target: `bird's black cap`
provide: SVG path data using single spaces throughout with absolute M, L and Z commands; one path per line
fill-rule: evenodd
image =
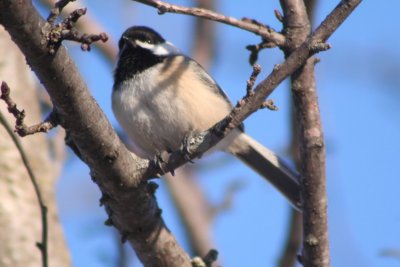
M 154 54 L 154 52 L 150 49 L 146 48 L 147 45 L 156 47 L 167 42 L 161 35 L 151 28 L 144 26 L 133 26 L 124 31 L 119 41 L 119 47 L 120 53 L 118 62 L 114 73 L 115 83 L 116 84 L 132 77 L 136 74 L 141 72 L 163 61 L 167 57 Z
M 123 46 L 127 40 L 131 41 L 138 40 L 146 43 L 153 44 L 158 44 L 163 43 L 166 41 L 165 40 L 159 33 L 152 29 L 148 27 L 144 26 L 134 26 L 129 28 L 122 34 L 122 35 L 119 41 L 119 47 L 120 51 L 123 47 Z

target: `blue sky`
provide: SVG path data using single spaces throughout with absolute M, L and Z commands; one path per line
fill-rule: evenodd
M 400 6 L 400 1 L 389 0 L 384 3 L 377 1 L 364 1 L 329 41 L 333 49 L 318 55 L 321 60 L 316 69 L 317 83 L 327 150 L 327 182 L 329 202 L 329 223 L 332 266 L 379 266 L 384 267 L 399 266 L 399 259 L 380 256 L 385 249 L 400 250 L 400 210 L 397 203 L 400 193 L 398 162 L 400 147 L 400 125 L 398 116 L 400 109 L 400 42 L 398 26 L 395 22 Z M 209 163 L 226 156 L 214 155 L 200 163 L 204 168 L 200 171 L 198 180 L 210 202 L 218 203 L 228 183 L 238 179 L 244 181 L 245 187 L 237 193 L 233 207 L 216 218 L 213 233 L 223 266 L 275 266 L 282 246 L 285 234 L 289 208 L 284 199 L 253 172 L 238 161 L 231 159 L 221 168 L 205 168 Z M 114 230 L 103 225 L 106 218 L 105 211 L 98 206 L 99 191 L 90 180 L 87 167 L 75 159 L 69 159 L 59 182 L 57 192 L 61 217 L 73 258 L 74 266 L 115 266 L 116 256 L 116 239 Z M 155 10 L 131 1 L 105 1 L 79 1 L 88 7 L 88 14 L 100 21 L 114 43 L 126 28 L 132 25 L 146 25 L 154 28 L 189 55 L 191 50 L 193 19 L 187 16 L 170 14 L 159 16 Z M 248 52 L 243 47 L 260 41 L 255 35 L 229 26 L 217 24 L 217 52 L 210 72 L 234 102 L 243 96 L 251 68 L 247 62 Z M 290 94 L 286 81 L 271 95 L 279 108 L 278 112 L 263 110 L 246 120 L 246 130 L 253 137 L 287 159 L 290 134 Z M 69 49 L 96 99 L 114 125 L 119 128 L 111 111 L 110 99 L 113 67 L 104 60 L 96 50 L 89 53 L 81 52 L 78 45 L 68 44 Z M 217 11 L 237 18 L 252 17 L 280 30 L 280 26 L 272 11 L 280 8 L 278 1 L 250 1 L 242 2 L 224 0 L 218 1 Z M 157 196 L 167 224 L 176 235 L 180 243 L 186 247 L 185 236 L 162 179 Z M 260 55 L 259 62 L 263 69 L 259 79 L 267 76 L 273 65 L 282 61 L 282 53 L 276 49 L 263 51 Z M 338 1 L 319 1 L 315 21 L 316 25 L 328 14 Z M 174 1 L 179 4 L 192 6 L 192 1 Z M 135 259 L 131 266 L 140 266 Z

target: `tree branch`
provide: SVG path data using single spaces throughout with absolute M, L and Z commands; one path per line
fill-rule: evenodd
M 294 72 L 291 78 L 291 84 L 293 95 L 296 119 L 299 128 L 298 135 L 299 133 L 301 176 L 301 197 L 303 204 L 303 255 L 301 255 L 301 261 L 305 266 L 326 267 L 330 266 L 329 245 L 328 234 L 325 181 L 325 153 L 323 137 L 323 131 L 321 125 L 314 73 L 314 60 L 311 58 L 306 61 L 303 67 Z M 281 0 L 281 4 L 284 15 L 284 31 L 286 35 L 288 43 L 284 51 L 286 57 L 289 57 L 309 36 L 311 27 L 304 1 L 300 0 Z
M 168 3 L 156 0 L 132 0 L 134 1 L 157 8 L 160 15 L 166 13 L 171 13 L 184 14 L 207 19 L 219 22 L 233 26 L 247 31 L 252 32 L 258 35 L 279 47 L 285 45 L 285 38 L 282 34 L 275 31 L 268 26 L 259 24 L 247 19 L 243 19 L 241 20 L 231 17 L 220 14 L 213 11 L 201 8 L 190 8 L 182 6 L 170 4 Z

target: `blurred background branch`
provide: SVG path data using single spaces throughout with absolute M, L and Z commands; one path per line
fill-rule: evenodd
M 0 205 L 0 239 L 2 244 L 0 248 L 0 265 L 5 267 L 12 266 L 41 266 L 42 262 L 40 254 L 35 245 L 40 240 L 43 233 L 40 220 L 41 216 L 34 189 L 29 181 L 29 176 L 17 148 L 8 134 L 4 127 L 0 127 L 0 194 L 1 198 Z M 23 150 L 32 168 L 32 172 L 38 177 L 37 181 L 48 209 L 48 256 L 49 266 L 58 266 L 63 267 L 71 266 L 70 258 L 59 221 L 55 195 L 55 185 L 59 176 L 64 160 L 64 152 L 58 150 L 59 138 L 64 133 L 57 131 L 52 138 L 43 134 L 36 134 L 27 138 L 20 139 Z M 6 31 L 0 25 L 0 77 L 5 78 L 12 89 L 12 97 L 18 104 L 20 108 L 29 110 L 25 120 L 27 124 L 33 124 L 43 119 L 39 103 L 39 95 L 32 74 L 26 67 L 26 61 L 20 50 L 14 43 Z M 0 110 L 10 125 L 15 125 L 15 118 L 7 112 L 5 104 L 1 101 Z M 51 156 L 57 153 L 57 157 Z

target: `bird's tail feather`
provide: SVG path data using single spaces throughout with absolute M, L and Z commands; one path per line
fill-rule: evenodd
M 244 133 L 239 133 L 226 150 L 227 152 L 231 153 L 266 179 L 278 190 L 285 196 L 296 209 L 301 210 L 300 190 L 299 179 L 299 174 L 291 168 L 276 155 L 271 151 Z

